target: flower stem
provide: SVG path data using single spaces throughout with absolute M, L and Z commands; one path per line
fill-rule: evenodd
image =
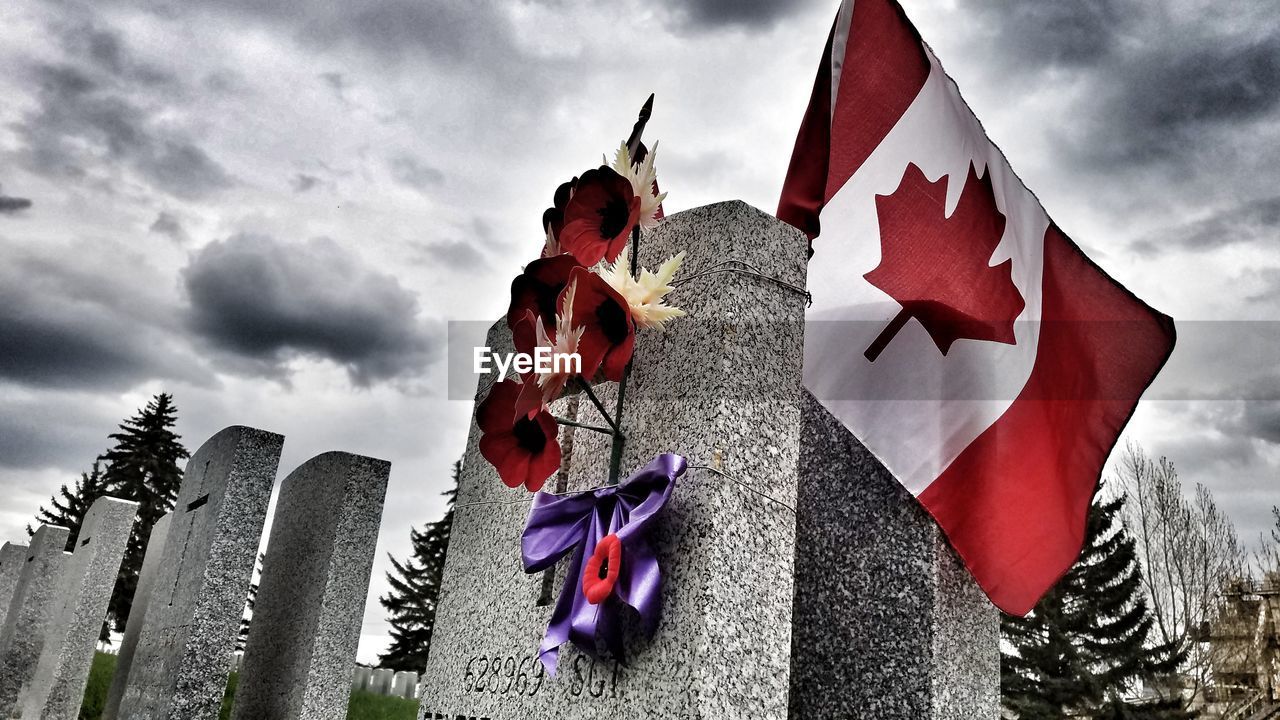
M 614 431 L 611 428 L 583 423 L 558 416 L 553 416 L 553 418 L 558 424 L 580 428 L 606 434 L 613 435 Z
M 623 447 L 625 443 L 625 435 L 619 430 L 613 438 L 610 461 L 608 484 L 615 485 L 619 483 Z M 618 384 L 617 396 L 615 406 L 615 417 L 611 424 L 616 428 L 621 427 L 626 387 L 632 368 L 632 363 L 629 361 Z M 640 266 L 638 255 L 638 249 L 640 237 L 640 228 L 638 224 L 632 231 L 631 243 L 631 271 L 638 279 Z
M 616 436 L 621 434 L 619 426 L 595 394 L 590 384 L 586 379 L 579 376 L 577 381 L 584 392 L 591 401 L 601 415 L 611 427 L 610 432 Z

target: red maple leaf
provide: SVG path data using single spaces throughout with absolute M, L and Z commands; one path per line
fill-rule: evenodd
M 911 317 L 920 322 L 945 357 L 953 341 L 962 338 L 1016 344 L 1013 323 L 1026 304 L 1011 278 L 1012 259 L 991 267 L 989 261 L 1002 236 L 1007 218 L 996 208 L 989 172 L 980 180 L 971 164 L 958 204 L 949 218 L 945 216 L 947 176 L 931 184 L 917 165 L 909 164 L 897 189 L 890 195 L 877 195 L 876 200 L 882 247 L 881 263 L 863 277 L 898 301 L 903 308 L 863 353 L 872 363 Z

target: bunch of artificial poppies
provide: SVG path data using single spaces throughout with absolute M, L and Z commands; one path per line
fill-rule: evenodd
M 496 382 L 478 409 L 477 422 L 483 434 L 479 445 L 483 457 L 496 467 L 504 484 L 537 492 L 561 464 L 556 421 L 546 407 L 562 395 L 572 381 L 622 381 L 630 362 L 637 328 L 662 328 L 666 321 L 685 314 L 679 309 L 665 304 L 663 297 L 673 289 L 669 283 L 683 260 L 684 252 L 664 262 L 656 273 L 644 270 L 634 277 L 626 247 L 634 231 L 655 227 L 662 216 L 661 205 L 666 193 L 658 193 L 654 163 L 656 152 L 637 151 L 634 160 L 623 142 L 611 166 L 603 165 L 560 185 L 543 217 L 545 243 L 541 258 L 528 264 L 513 282 L 507 319 L 516 351 L 533 356 L 540 346 L 556 354 L 576 353 L 581 359 L 581 372 L 570 375 L 561 368 L 548 372 L 532 372 Z

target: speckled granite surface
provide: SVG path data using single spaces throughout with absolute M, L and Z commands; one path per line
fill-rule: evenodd
M 104 704 L 101 720 L 115 720 L 123 697 L 138 642 L 154 587 L 155 576 L 164 554 L 168 528 L 175 513 L 171 512 L 161 517 L 153 526 L 149 538 L 126 627 L 118 647 L 116 666 L 107 698 Z
M 351 673 L 355 660 L 391 463 L 344 452 L 328 452 L 308 460 L 282 480 L 244 655 L 232 716 L 233 720 L 344 720 L 347 713 Z
M 52 606 L 44 645 L 32 679 L 23 692 L 20 704 L 22 718 L 32 720 L 75 720 L 79 717 L 90 668 L 109 602 L 132 529 L 138 503 L 110 497 L 101 497 L 94 501 L 85 514 L 73 553 L 65 562 L 58 594 Z
M 204 443 L 188 462 L 166 540 L 118 717 L 124 720 L 215 720 L 218 716 L 230 662 L 283 443 L 281 435 L 242 426 L 224 428 Z
M 28 546 L 10 542 L 6 542 L 0 548 L 0 629 L 5 621 L 3 616 L 7 614 L 9 606 L 28 555 Z
M 596 661 L 565 646 L 556 679 L 546 676 L 534 658 L 551 610 L 541 575 L 525 575 L 520 568 L 519 538 L 531 501 L 523 490 L 507 490 L 477 451 L 478 432 L 472 424 L 429 664 L 423 677 L 422 718 L 603 718 L 625 720 L 654 717 L 696 719 L 787 718 L 790 660 L 794 510 L 800 427 L 800 379 L 804 294 L 767 279 L 723 271 L 692 278 L 730 258 L 746 262 L 765 275 L 803 287 L 807 246 L 800 232 L 741 202 L 725 202 L 672 215 L 641 241 L 640 263 L 651 268 L 680 249 L 689 252 L 677 280 L 691 278 L 668 297 L 691 314 L 670 324 L 666 333 L 641 332 L 623 420 L 629 434 L 623 462 L 625 475 L 665 451 L 684 453 L 693 465 L 713 465 L 731 477 L 693 467 L 679 483 L 655 534 L 665 579 L 663 623 L 651 642 L 630 633 L 628 665 Z M 577 429 L 563 482 L 575 490 L 601 485 L 606 477 L 608 454 L 606 437 Z M 579 401 L 578 419 L 600 423 L 588 403 Z M 506 324 L 499 324 L 489 344 L 505 345 Z M 603 385 L 599 394 L 610 404 L 614 386 Z M 549 598 L 558 595 L 563 577 L 556 576 Z M 571 399 L 561 401 L 558 413 L 571 413 Z
M 9 608 L 3 630 L 0 634 L 0 717 L 8 717 L 17 707 L 20 691 L 33 675 L 45 642 L 47 626 L 57 594 L 61 571 L 70 555 L 64 551 L 70 531 L 65 527 L 43 525 L 38 527 L 31 541 Z
M 803 434 L 798 505 L 795 615 L 793 628 L 791 717 L 800 720 L 872 718 L 879 720 L 996 720 L 999 716 L 999 625 L 997 612 L 963 568 L 928 514 L 868 451 L 805 390 Z

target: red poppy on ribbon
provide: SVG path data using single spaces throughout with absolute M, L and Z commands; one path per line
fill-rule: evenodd
M 579 343 L 583 377 L 592 378 L 598 369 L 606 380 L 620 381 L 633 353 L 635 337 L 635 327 L 628 302 L 600 276 L 584 268 L 577 268 L 571 274 L 570 283 L 577 283 L 572 310 L 575 324 L 585 329 Z
M 513 280 L 511 287 L 511 300 L 507 316 L 508 327 L 514 329 L 516 325 L 530 310 L 543 320 L 545 326 L 551 328 L 555 326 L 559 297 L 568 284 L 571 272 L 582 265 L 568 254 L 534 260 L 527 265 L 522 273 Z
M 504 380 L 494 384 L 486 398 L 477 409 L 477 423 L 482 433 L 479 446 L 482 456 L 497 469 L 502 482 L 513 489 L 522 485 L 532 492 L 540 490 L 547 479 L 559 469 L 561 462 L 557 423 L 544 408 L 529 415 L 516 413 L 516 405 L 522 386 L 514 380 Z
M 579 178 L 563 211 L 563 226 L 556 237 L 560 249 L 571 254 L 583 265 L 591 266 L 603 259 L 614 261 L 625 246 L 633 230 L 640 220 L 641 198 L 637 197 L 629 180 L 606 165 L 585 173 Z
M 593 605 L 597 605 L 607 599 L 612 592 L 620 576 L 622 546 L 617 534 L 610 534 L 602 538 L 587 562 L 583 574 L 582 590 L 588 602 Z

